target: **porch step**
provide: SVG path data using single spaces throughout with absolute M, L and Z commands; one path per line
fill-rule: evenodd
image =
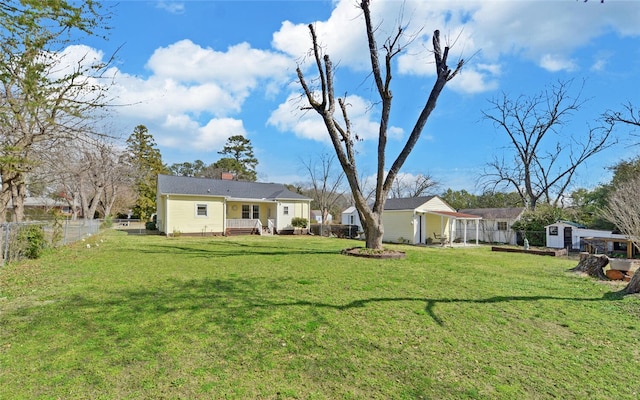
M 228 236 L 241 235 L 247 235 L 260 234 L 259 230 L 255 228 L 227 228 L 227 234 Z

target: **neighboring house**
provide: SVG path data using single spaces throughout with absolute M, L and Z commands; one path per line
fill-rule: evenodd
M 43 215 L 47 214 L 54 210 L 58 210 L 62 215 L 67 216 L 72 215 L 72 209 L 67 201 L 63 199 L 55 199 L 48 197 L 26 197 L 24 200 L 24 211 L 26 219 L 39 219 L 43 217 Z M 13 206 L 10 201 L 6 209 L 9 213 L 13 213 Z M 10 221 L 11 217 L 8 218 Z
M 387 199 L 383 214 L 384 234 L 383 241 L 390 242 L 401 242 L 414 244 L 443 243 L 460 242 L 466 244 L 470 239 L 478 243 L 479 235 L 479 222 L 481 217 L 474 215 L 457 212 L 443 200 L 437 196 L 428 196 L 426 197 L 402 198 Z
M 632 245 L 626 236 L 622 234 L 617 234 L 610 231 L 590 229 L 583 225 L 569 221 L 556 221 L 558 222 L 546 226 L 546 246 L 552 248 L 565 248 L 569 250 L 585 250 L 587 246 L 591 245 L 596 251 L 603 253 L 615 250 L 627 251 L 632 254 Z
M 344 225 L 354 225 L 358 226 L 358 231 L 361 232 L 363 231 L 362 225 L 360 220 L 359 215 L 355 206 L 350 206 L 341 213 L 341 223 Z
M 294 230 L 291 222 L 294 217 L 301 217 L 310 221 L 310 205 L 311 199 L 291 191 L 281 184 L 238 181 L 163 175 L 159 175 L 157 183 L 157 226 L 159 231 L 169 236 L 176 234 L 197 234 L 216 235 L 253 232 L 260 233 L 267 231 L 273 233 L 281 233 Z
M 322 211 L 320 210 L 311 210 L 311 221 L 315 221 L 315 222 L 320 224 L 323 222 L 322 219 Z M 329 212 L 329 214 L 327 214 L 327 223 L 332 223 L 332 216 Z
M 505 243 L 515 245 L 517 244 L 517 234 L 511 227 L 522 215 L 525 210 L 525 207 L 514 207 L 512 208 L 483 208 L 463 209 L 457 210 L 461 213 L 475 215 L 481 217 L 479 232 L 479 240 L 483 242 L 492 243 Z M 462 222 L 458 221 L 459 228 Z

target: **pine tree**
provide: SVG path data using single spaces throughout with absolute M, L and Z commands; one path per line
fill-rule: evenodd
M 240 135 L 235 135 L 228 138 L 227 142 L 221 151 L 217 153 L 228 156 L 222 158 L 212 165 L 216 168 L 223 169 L 234 174 L 236 180 L 253 181 L 257 181 L 257 174 L 255 169 L 259 161 L 255 158 L 250 140 Z
M 127 141 L 128 160 L 136 174 L 134 180 L 138 195 L 133 209 L 134 215 L 137 215 L 140 219 L 145 220 L 151 216 L 156 210 L 156 184 L 158 174 L 168 172 L 162 162 L 160 150 L 156 146 L 155 140 L 144 125 L 137 125 Z

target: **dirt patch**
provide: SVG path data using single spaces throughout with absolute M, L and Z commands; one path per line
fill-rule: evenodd
M 362 247 L 355 247 L 342 250 L 342 254 L 358 257 L 380 259 L 401 259 L 406 257 L 406 253 L 401 251 L 394 250 L 388 249 L 369 249 Z

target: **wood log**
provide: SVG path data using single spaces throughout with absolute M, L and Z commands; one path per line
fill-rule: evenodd
M 586 256 L 580 255 L 580 260 L 577 266 L 571 269 L 570 271 L 575 272 L 580 272 L 585 273 L 592 277 L 602 280 L 609 280 L 602 269 L 609 263 L 609 258 L 605 255 L 596 255 L 590 254 Z
M 624 272 L 622 271 L 610 269 L 605 272 L 606 277 L 612 280 L 623 280 L 623 279 L 625 276 Z

